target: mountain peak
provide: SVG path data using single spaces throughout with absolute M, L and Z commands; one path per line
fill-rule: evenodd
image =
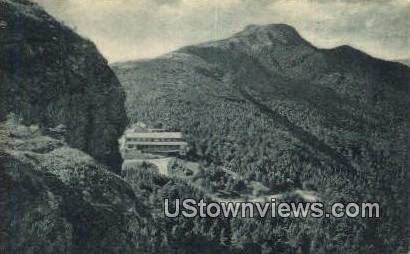
M 253 24 L 245 27 L 245 29 L 234 36 L 238 37 L 246 37 L 250 38 L 255 39 L 259 42 L 263 43 L 274 42 L 280 42 L 284 44 L 298 44 L 306 41 L 302 38 L 299 34 L 295 28 L 286 24 L 279 24 L 257 25 Z
M 255 32 L 256 31 L 275 32 L 279 32 L 286 33 L 291 34 L 289 33 L 297 34 L 297 32 L 295 28 L 289 25 L 281 23 L 277 24 L 273 24 L 261 25 L 253 24 L 247 25 L 243 31 Z

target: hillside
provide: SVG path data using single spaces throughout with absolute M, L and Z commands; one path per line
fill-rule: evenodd
M 209 167 L 222 166 L 239 174 L 246 179 L 259 181 L 273 190 L 281 191 L 307 187 L 318 191 L 327 203 L 343 200 L 378 200 L 390 218 L 376 221 L 332 220 L 327 227 L 314 222 L 304 222 L 313 250 L 364 253 L 400 252 L 409 246 L 404 237 L 409 231 L 406 201 L 409 193 L 405 183 L 409 176 L 408 151 L 410 109 L 409 88 L 410 68 L 404 65 L 374 58 L 349 46 L 342 46 L 331 49 L 319 49 L 302 38 L 294 28 L 283 24 L 262 26 L 250 25 L 240 32 L 227 39 L 188 46 L 154 59 L 117 63 L 112 66 L 126 92 L 126 110 L 131 122 L 141 121 L 150 125 L 183 130 L 191 147 L 190 159 L 204 161 Z M 328 239 L 319 246 L 313 247 L 316 239 Z M 251 234 L 240 239 L 255 243 Z M 295 235 L 289 234 L 287 240 L 291 242 Z M 383 235 L 392 236 L 385 241 Z
M 0 124 L 0 189 L 0 208 L 2 215 L 0 220 L 1 236 L 0 253 L 135 253 L 141 250 L 142 236 L 137 229 L 146 226 L 150 217 L 141 201 L 136 197 L 131 188 L 117 175 L 109 171 L 107 167 L 99 163 L 92 157 L 76 149 L 69 147 L 64 141 L 48 136 L 43 135 L 36 125 L 27 126 L 16 123 L 15 118 Z
M 0 0 L 1 11 L 0 18 L 2 22 L 0 38 L 0 121 L 5 119 L 8 113 L 15 113 L 26 125 L 37 124 L 43 129 L 64 125 L 65 129 L 64 138 L 70 146 L 77 148 L 88 153 L 98 160 L 116 169 L 120 168 L 121 160 L 118 150 L 118 138 L 122 133 L 127 121 L 123 106 L 124 94 L 116 77 L 108 65 L 106 60 L 101 56 L 93 43 L 81 37 L 50 16 L 35 4 L 25 0 Z

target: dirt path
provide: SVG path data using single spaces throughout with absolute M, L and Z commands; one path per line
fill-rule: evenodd
M 316 192 L 312 191 L 308 191 L 297 189 L 289 193 L 281 193 L 268 195 L 254 196 L 245 196 L 238 198 L 221 198 L 214 194 L 206 195 L 214 201 L 221 203 L 223 202 L 227 203 L 228 202 L 238 203 L 248 201 L 246 202 L 258 203 L 271 202 L 272 199 L 280 199 L 286 195 L 284 194 L 294 194 L 300 197 L 307 202 L 315 202 L 320 200 Z M 151 159 L 140 159 L 124 160 L 124 164 L 140 163 L 145 162 L 150 163 L 154 165 L 158 168 L 158 173 L 162 175 L 169 176 L 170 174 L 168 171 L 168 166 L 173 159 L 176 159 L 172 157 L 163 157 L 165 158 Z M 236 173 L 227 169 L 224 169 L 225 172 L 235 178 L 239 177 Z M 197 167 L 196 163 L 189 162 L 191 167 L 192 168 Z M 193 187 L 197 188 L 198 186 L 191 184 Z
M 219 203 L 225 202 L 223 203 L 232 202 L 232 203 L 247 202 L 257 203 L 271 202 L 272 199 L 281 199 L 287 193 L 277 193 L 279 194 L 265 195 L 246 199 L 245 197 L 239 198 L 221 198 L 211 194 L 210 198 L 215 201 Z M 312 191 L 308 191 L 297 189 L 289 193 L 291 194 L 295 194 L 301 197 L 304 201 L 309 202 L 316 202 L 320 200 L 316 192 Z

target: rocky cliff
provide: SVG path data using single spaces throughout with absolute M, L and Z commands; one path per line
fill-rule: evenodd
M 127 121 L 123 106 L 124 95 L 117 79 L 92 42 L 79 36 L 69 28 L 55 20 L 35 4 L 25 0 L 0 0 L 0 7 L 0 102 L 0 120 L 4 120 L 7 114 L 11 112 L 17 115 L 21 119 L 23 124 L 38 124 L 42 130 L 62 125 L 65 131 L 64 138 L 69 145 L 88 153 L 99 161 L 116 169 L 120 168 L 121 159 L 118 150 L 117 140 L 122 133 Z
M 81 37 L 51 17 L 35 4 L 24 0 L 0 0 L 0 215 L 0 253 L 140 253 L 145 239 L 140 238 L 140 230 L 150 216 L 129 185 L 118 175 L 111 171 L 120 171 L 121 163 L 117 141 L 127 122 L 124 107 L 124 94 L 116 77 L 93 43 Z

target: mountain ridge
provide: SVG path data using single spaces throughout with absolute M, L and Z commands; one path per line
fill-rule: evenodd
M 294 27 L 286 24 L 279 23 L 279 24 L 258 25 L 254 24 L 248 25 L 241 31 L 235 33 L 230 37 L 214 41 L 208 41 L 196 44 L 192 47 L 197 47 L 216 46 L 230 41 L 231 40 L 237 41 L 244 37 L 248 39 L 253 38 L 253 45 L 264 44 L 268 44 L 274 42 L 283 42 L 284 45 L 289 44 L 293 46 L 298 43 L 288 43 L 291 42 L 298 42 L 304 44 L 312 49 L 325 51 L 337 54 L 345 54 L 358 56 L 366 58 L 366 57 L 386 62 L 399 63 L 403 65 L 407 65 L 399 61 L 401 60 L 396 61 L 392 60 L 392 61 L 375 57 L 363 51 L 357 49 L 347 44 L 336 46 L 332 48 L 318 48 L 303 38 Z M 118 61 L 111 64 L 113 67 L 127 63 L 136 63 L 142 61 L 148 61 L 152 59 L 166 57 L 172 53 L 183 52 L 192 46 L 183 46 L 183 47 L 157 57 L 151 58 L 123 61 Z M 259 44 L 254 41 L 258 42 L 257 39 L 260 39 Z

